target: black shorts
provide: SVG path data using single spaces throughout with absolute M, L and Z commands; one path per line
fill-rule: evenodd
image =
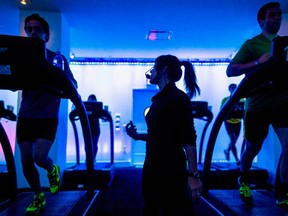
M 240 134 L 241 128 L 241 122 L 234 124 L 230 123 L 226 121 L 224 123 L 226 130 L 229 135 L 235 135 L 237 138 Z
M 40 119 L 26 118 L 21 118 L 20 116 L 17 120 L 16 133 L 17 141 L 20 142 L 27 141 L 34 142 L 36 139 L 41 138 L 49 140 L 53 142 L 55 138 L 57 130 L 58 124 L 58 119 L 56 118 L 44 118 Z
M 246 139 L 252 142 L 256 142 L 258 143 L 263 142 L 267 135 L 269 130 L 269 126 L 272 125 L 274 129 L 275 128 L 288 128 L 288 103 L 275 108 L 254 112 L 246 112 L 244 118 L 244 135 Z

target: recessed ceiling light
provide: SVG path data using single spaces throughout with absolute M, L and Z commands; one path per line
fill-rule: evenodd
M 23 0 L 22 0 L 19 2 L 23 5 L 27 5 L 28 4 L 28 0 Z M 29 0 L 30 2 L 31 4 L 32 2 L 32 0 Z
M 161 30 L 149 30 L 146 36 L 146 39 L 149 40 L 171 40 L 172 32 L 173 31 Z

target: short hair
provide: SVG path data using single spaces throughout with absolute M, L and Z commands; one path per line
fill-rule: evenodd
M 97 101 L 97 98 L 95 94 L 91 94 L 88 96 L 88 100 L 93 101 Z
M 236 89 L 237 85 L 238 84 L 232 83 L 228 86 L 229 92 L 231 88 L 234 87 L 235 87 Z
M 46 42 L 48 42 L 49 41 L 50 33 L 49 25 L 47 21 L 38 14 L 34 14 L 27 16 L 25 19 L 25 24 L 24 28 L 25 32 L 26 30 L 27 23 L 33 20 L 39 21 L 41 25 L 43 28 L 44 32 L 46 35 Z
M 260 20 L 264 20 L 268 9 L 271 9 L 277 7 L 281 8 L 279 7 L 281 6 L 279 2 L 270 2 L 264 5 L 258 10 L 257 17 L 258 23 Z

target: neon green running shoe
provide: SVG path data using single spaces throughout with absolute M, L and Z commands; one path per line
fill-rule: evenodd
M 287 211 L 288 209 L 288 193 L 286 194 L 283 196 L 282 196 L 276 200 L 276 205 L 281 208 L 282 208 Z
M 249 204 L 253 204 L 253 200 L 250 187 L 249 184 L 246 183 L 240 180 L 242 179 L 239 177 L 238 182 L 239 187 L 240 197 L 242 201 Z
M 51 173 L 47 173 L 48 179 L 49 179 L 50 187 L 50 192 L 53 194 L 57 194 L 59 191 L 61 181 L 60 176 L 60 169 L 58 165 L 54 164 L 54 168 Z
M 39 194 L 34 195 L 34 200 L 30 206 L 26 209 L 26 215 L 35 215 L 39 214 L 44 207 L 45 207 L 46 201 L 45 196 L 43 192 L 42 192 Z

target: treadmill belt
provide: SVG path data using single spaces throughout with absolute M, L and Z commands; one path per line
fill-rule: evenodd
M 287 215 L 284 210 L 276 206 L 275 200 L 272 195 L 272 193 L 266 191 L 262 192 L 262 190 L 253 190 L 251 191 L 253 196 L 254 204 L 252 205 L 247 204 L 243 203 L 241 199 L 240 200 L 239 191 L 237 190 L 210 190 L 209 193 L 215 198 L 220 201 L 226 206 L 233 210 L 237 215 L 254 216 L 282 216 Z
M 54 195 L 50 194 L 50 192 L 45 192 L 46 201 L 46 205 L 43 211 L 41 211 L 41 216 L 56 216 L 68 215 L 71 210 L 82 198 L 83 196 L 87 196 L 86 191 L 60 191 L 58 194 Z M 25 213 L 26 208 L 32 203 L 33 199 L 33 193 L 31 192 L 22 192 L 21 194 L 20 192 L 21 198 L 16 200 L 18 202 L 14 202 L 9 200 L 9 204 L 5 203 L 6 207 L 5 210 L 1 211 L 0 214 L 1 215 L 9 216 L 24 215 Z M 96 196 L 99 193 L 97 192 Z
M 213 162 L 211 165 L 211 167 L 215 168 L 217 170 L 224 170 L 222 171 L 226 170 L 224 171 L 229 170 L 239 170 L 239 168 L 236 164 L 236 162 L 232 163 L 233 162 Z

